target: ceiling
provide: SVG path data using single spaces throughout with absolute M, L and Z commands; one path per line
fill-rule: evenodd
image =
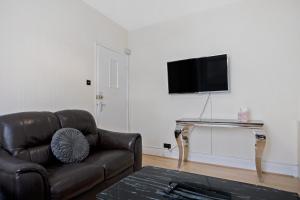
M 95 8 L 104 15 L 117 23 L 129 31 L 137 29 L 157 23 L 173 19 L 190 14 L 211 8 L 231 3 L 238 1 L 239 0 L 82 0 L 91 6 Z

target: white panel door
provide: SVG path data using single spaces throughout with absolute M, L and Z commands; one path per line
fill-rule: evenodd
M 128 131 L 128 56 L 114 51 L 104 47 L 97 45 L 97 94 L 96 98 L 97 108 L 96 114 L 97 112 L 97 124 L 99 128 L 117 131 Z

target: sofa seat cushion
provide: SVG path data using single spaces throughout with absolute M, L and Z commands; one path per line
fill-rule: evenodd
M 94 187 L 95 185 L 104 181 L 104 169 L 98 166 L 85 163 L 80 163 L 76 164 L 72 164 L 64 165 L 59 164 L 47 168 L 52 199 L 64 199 L 73 197 Z
M 97 152 L 96 152 L 90 155 L 84 162 L 102 167 L 104 168 L 105 178 L 106 180 L 111 178 L 130 167 L 133 166 L 134 162 L 134 157 L 133 153 L 130 152 L 125 150 L 105 150 Z

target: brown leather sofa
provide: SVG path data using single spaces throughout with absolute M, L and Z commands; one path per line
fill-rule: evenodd
M 140 134 L 130 134 L 120 133 L 97 129 L 93 116 L 89 112 L 78 110 L 67 110 L 54 113 L 48 112 L 29 112 L 5 115 L 0 117 L 0 199 L 19 200 L 69 199 L 73 198 L 80 199 L 95 199 L 95 195 L 102 190 L 137 170 L 141 169 L 142 155 L 142 143 Z M 58 129 L 67 127 L 80 130 L 86 137 L 90 145 L 90 153 L 87 159 L 80 163 L 76 164 L 63 164 L 56 160 L 52 154 L 50 147 L 51 138 Z

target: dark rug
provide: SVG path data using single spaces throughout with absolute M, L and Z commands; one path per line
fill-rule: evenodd
M 97 195 L 97 200 L 141 200 L 145 199 L 154 200 L 190 200 L 194 199 L 201 200 L 210 200 L 215 199 L 219 200 L 223 199 L 242 200 L 298 200 L 299 198 L 298 194 L 274 189 L 266 187 L 244 183 L 206 176 L 184 172 L 154 167 L 144 167 L 143 169 L 123 179 L 111 187 Z M 169 184 L 174 182 L 190 183 L 193 187 L 200 186 L 200 190 L 195 191 L 191 190 L 186 190 L 185 186 L 176 188 L 172 192 Z M 217 194 L 217 196 L 208 196 L 213 193 Z M 204 192 L 200 195 L 196 195 L 201 193 L 202 190 Z M 204 189 L 208 189 L 208 193 Z

